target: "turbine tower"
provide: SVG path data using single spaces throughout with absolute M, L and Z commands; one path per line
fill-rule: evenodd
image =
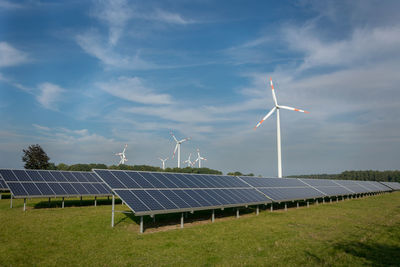
M 185 138 L 181 140 L 178 141 L 172 132 L 171 133 L 171 134 L 176 143 L 176 144 L 173 154 L 172 158 L 174 158 L 176 152 L 178 149 L 178 161 L 177 159 L 178 164 L 178 168 L 180 168 L 180 147 L 182 143 L 191 139 L 191 137 Z
M 196 160 L 195 159 L 195 163 L 198 162 L 198 167 L 201 168 L 201 160 L 208 160 L 205 158 L 200 156 L 200 153 L 198 148 L 197 151 L 198 156 Z
M 309 112 L 299 109 L 286 106 L 278 105 L 277 99 L 274 90 L 273 81 L 272 83 L 272 78 L 270 78 L 270 83 L 272 91 L 272 94 L 275 106 L 268 112 L 265 116 L 254 128 L 255 129 L 259 127 L 262 123 L 276 111 L 277 119 L 277 149 L 278 169 L 278 178 L 282 178 L 282 171 L 281 152 L 281 143 L 280 122 L 280 109 L 284 109 L 301 112 L 304 113 L 309 113 Z
M 170 158 L 168 157 L 164 159 L 160 158 L 159 158 L 162 163 L 162 169 L 165 170 L 165 162 Z
M 191 161 L 191 154 L 190 152 L 188 159 L 182 163 L 186 163 L 189 165 L 186 167 L 194 167 L 194 162 Z
M 123 150 L 123 152 L 114 154 L 120 156 L 120 161 L 118 165 L 124 164 L 127 160 L 128 162 L 128 160 L 125 155 L 125 152 L 128 145 L 126 143 L 125 146 Z

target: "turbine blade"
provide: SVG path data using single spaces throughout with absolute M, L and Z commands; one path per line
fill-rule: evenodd
M 254 128 L 255 129 L 259 127 L 267 118 L 271 116 L 276 109 L 276 107 L 273 107 L 267 114 Z
M 277 107 L 284 109 L 295 111 L 301 112 L 304 113 L 310 113 L 307 111 L 291 107 L 285 106 L 280 106 L 280 105 Z
M 178 148 L 178 143 L 177 143 L 174 150 L 172 158 L 174 158 L 174 156 Z
M 272 79 L 271 77 L 270 79 L 270 85 L 272 90 L 272 94 L 275 105 L 279 105 L 277 103 L 277 99 L 275 93 L 273 84 Z
M 175 141 L 178 142 L 178 141 L 174 135 L 172 131 L 170 133 Z
M 179 141 L 181 143 L 182 143 L 191 139 L 191 137 L 186 137 L 188 138 L 185 138 Z

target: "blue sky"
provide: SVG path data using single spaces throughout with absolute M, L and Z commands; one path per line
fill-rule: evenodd
M 236 170 L 269 176 L 276 176 L 276 137 L 275 116 L 268 119 L 254 132 L 253 127 L 274 106 L 267 78 L 273 77 L 278 100 L 281 104 L 309 110 L 310 115 L 283 110 L 281 116 L 283 160 L 283 174 L 334 173 L 352 169 L 397 169 L 400 153 L 399 70 L 400 64 L 400 3 L 396 1 L 114 1 L 0 1 L 0 168 L 22 168 L 22 149 L 31 144 L 40 144 L 55 163 L 95 163 L 116 164 L 120 160 L 114 154 L 128 144 L 127 156 L 129 164 L 161 165 L 158 157 L 171 157 L 174 145 L 170 133 L 171 129 L 179 139 L 190 135 L 192 139 L 182 145 L 182 161 L 198 148 L 208 160 L 203 165 L 226 172 Z M 167 166 L 177 166 L 175 159 L 167 161 Z

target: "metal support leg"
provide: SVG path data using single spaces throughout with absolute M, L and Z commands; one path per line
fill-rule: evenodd
M 297 208 L 299 208 L 299 202 L 297 202 Z
M 143 224 L 143 216 L 141 216 L 140 219 L 140 233 L 143 233 L 144 229 Z
M 213 209 L 212 212 L 211 222 L 214 222 L 215 218 L 215 212 Z
M 240 216 L 239 212 L 239 208 L 237 208 L 236 213 L 236 218 L 239 218 Z
M 307 201 L 307 208 L 309 208 L 309 201 Z
M 112 195 L 112 214 L 111 223 L 111 227 L 114 227 L 114 220 L 115 204 L 115 197 L 116 196 Z
M 179 227 L 184 228 L 184 213 L 182 213 L 181 216 L 181 226 Z
M 273 203 L 271 203 L 270 210 L 272 213 L 273 211 Z
M 155 215 L 153 215 L 153 223 L 155 223 Z
M 257 204 L 256 211 L 256 215 L 259 215 L 259 206 Z
M 64 197 L 62 197 L 62 208 L 64 208 Z
M 338 197 L 336 197 L 336 201 L 338 204 Z
M 51 198 L 49 196 L 48 201 L 48 206 L 51 207 Z
M 95 195 L 94 200 L 94 205 L 96 208 L 97 204 L 97 197 Z
M 285 205 L 284 208 L 286 212 L 287 210 L 287 203 L 285 201 Z
M 332 204 L 332 198 L 330 198 L 330 204 Z
M 24 198 L 24 200 L 23 211 L 26 211 L 26 198 Z
M 82 195 L 80 198 L 80 205 L 82 205 Z
M 108 200 L 110 200 L 110 198 L 111 197 L 107 196 Z
M 2 198 L 2 194 L 0 192 L 0 201 Z
M 317 206 L 319 204 L 318 200 L 317 198 L 316 202 Z
M 11 193 L 10 200 L 10 208 L 13 208 L 13 197 Z
M 323 204 L 325 204 L 325 198 L 323 198 Z

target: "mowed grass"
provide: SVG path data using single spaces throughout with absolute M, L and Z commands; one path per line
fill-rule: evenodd
M 55 206 L 61 203 L 52 201 L 53 208 L 47 208 L 47 199 L 28 200 L 28 211 L 22 212 L 23 200 L 14 200 L 14 209 L 9 209 L 10 199 L 0 199 L 0 266 L 78 266 L 159 266 L 163 265 L 176 266 L 239 266 L 243 265 L 258 266 L 400 266 L 400 192 L 396 192 L 356 199 L 310 206 L 277 211 L 261 210 L 258 217 L 247 208 L 247 214 L 236 219 L 232 210 L 219 211 L 218 215 L 226 214 L 230 216 L 218 217 L 214 224 L 208 220 L 209 212 L 189 214 L 187 220 L 196 217 L 193 223 L 185 224 L 185 229 L 178 229 L 179 214 L 155 217 L 161 220 L 161 227 L 156 229 L 177 228 L 172 230 L 155 232 L 156 228 L 147 228 L 145 234 L 139 234 L 138 218 L 120 213 L 115 214 L 116 228 L 110 228 L 111 208 L 108 201 L 102 200 L 97 207 L 92 206 L 92 200 L 87 199 L 83 201 L 84 206 L 79 206 L 79 200 L 65 203 L 71 206 L 62 209 Z M 145 226 L 154 225 L 151 218 L 146 217 Z M 116 209 L 127 209 L 119 204 Z

